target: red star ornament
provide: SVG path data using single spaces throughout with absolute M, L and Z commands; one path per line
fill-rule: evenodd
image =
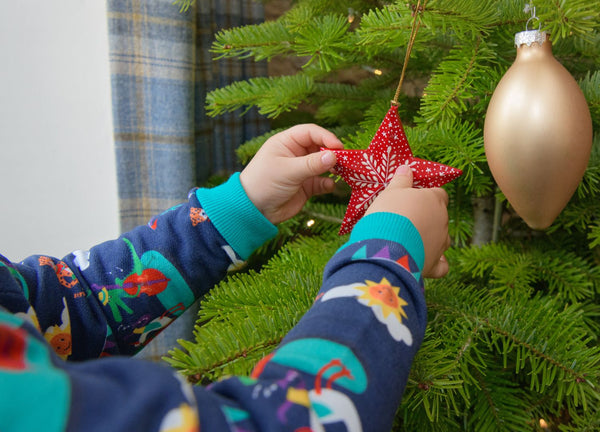
M 369 146 L 366 150 L 331 150 L 336 154 L 337 163 L 334 169 L 349 185 L 352 189 L 351 197 L 338 235 L 343 235 L 350 232 L 356 223 L 364 214 L 369 206 L 378 195 L 390 182 L 399 166 L 404 164 L 410 166 L 413 172 L 413 186 L 417 188 L 439 187 L 457 178 L 462 174 L 462 170 L 438 163 L 414 157 L 409 145 L 395 106 L 391 106 Z

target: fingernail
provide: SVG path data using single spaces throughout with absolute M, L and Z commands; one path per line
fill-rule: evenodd
M 324 165 L 329 166 L 334 164 L 335 162 L 335 156 L 333 152 L 329 151 L 325 151 L 321 156 L 321 160 Z
M 396 173 L 396 175 L 407 175 L 410 171 L 410 167 L 407 165 L 400 165 L 397 170 Z

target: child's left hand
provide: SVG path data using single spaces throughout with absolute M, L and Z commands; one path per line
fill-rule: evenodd
M 335 188 L 333 179 L 319 176 L 332 168 L 336 164 L 335 153 L 328 151 L 319 151 L 321 147 L 340 149 L 344 146 L 334 134 L 314 124 L 296 125 L 268 139 L 240 175 L 240 181 L 248 197 L 258 209 L 271 223 L 276 224 L 286 220 L 297 214 L 311 196 L 330 192 Z

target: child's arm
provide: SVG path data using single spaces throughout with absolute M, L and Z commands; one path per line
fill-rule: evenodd
M 32 322 L 40 331 L 56 352 L 64 359 L 80 360 L 115 354 L 132 354 L 139 350 L 225 275 L 228 269 L 236 268 L 258 247 L 278 232 L 274 224 L 295 215 L 311 195 L 332 189 L 332 180 L 318 176 L 336 164 L 331 152 L 317 152 L 322 145 L 338 149 L 342 145 L 333 134 L 314 125 L 295 126 L 270 138 L 242 174 L 235 174 L 224 184 L 212 189 L 198 189 L 190 193 L 188 202 L 168 210 L 141 227 L 86 251 L 76 251 L 61 260 L 45 256 L 33 256 L 17 264 L 0 258 L 0 306 Z M 270 207 L 265 207 L 264 197 L 268 198 Z
M 325 271 L 323 285 L 314 305 L 274 352 L 258 364 L 252 377 L 232 377 L 206 388 L 192 388 L 167 368 L 134 359 L 113 358 L 80 363 L 65 362 L 50 353 L 30 329 L 11 316 L 0 311 L 0 331 L 7 355 L 0 364 L 0 387 L 15 389 L 10 395 L 0 392 L 0 430 L 38 430 L 42 421 L 45 430 L 170 430 L 200 430 L 205 431 L 250 430 L 323 430 L 328 427 L 350 431 L 388 431 L 406 383 L 412 360 L 422 341 L 426 323 L 426 311 L 422 280 L 423 274 L 441 276 L 447 271 L 447 263 L 439 259 L 447 245 L 447 196 L 440 190 L 410 190 L 410 174 L 396 177 L 390 186 L 376 201 L 377 207 L 386 211 L 367 214 L 356 226 L 347 245 L 332 258 Z
M 100 244 L 87 251 L 77 251 L 59 260 L 48 256 L 32 256 L 19 263 L 3 262 L 0 266 L 0 305 L 34 323 L 55 351 L 64 359 L 81 360 L 116 354 L 133 354 L 139 350 L 225 275 L 228 268 L 242 262 L 242 257 L 235 251 L 249 251 L 277 232 L 276 228 L 260 215 L 243 194 L 237 175 L 215 190 L 198 190 L 191 193 L 188 202 L 167 211 L 150 221 L 147 226 L 138 227 L 117 239 Z M 227 220 L 246 217 L 246 222 L 235 225 L 238 233 L 249 233 L 240 237 L 234 247 L 218 232 L 198 198 L 203 194 L 209 197 L 215 193 L 220 194 L 223 209 L 234 205 L 240 209 Z M 19 283 L 10 283 L 10 277 Z
M 412 173 L 405 169 L 397 175 L 354 228 L 348 243 L 337 252 L 326 267 L 322 287 L 311 308 L 275 351 L 260 362 L 250 378 L 231 378 L 212 385 L 209 392 L 196 390 L 214 404 L 224 403 L 213 394 L 226 397 L 231 405 L 220 408 L 230 429 L 267 430 L 314 430 L 377 431 L 391 430 L 393 418 L 403 393 L 413 359 L 424 337 L 427 316 L 422 277 L 443 277 L 448 271 L 448 264 L 442 255 L 451 243 L 448 236 L 447 195 L 442 189 L 412 190 Z M 208 415 L 201 430 L 219 430 L 221 418 Z M 206 405 L 200 407 L 201 423 Z

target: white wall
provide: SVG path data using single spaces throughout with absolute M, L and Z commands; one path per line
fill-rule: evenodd
M 0 6 L 0 253 L 15 261 L 36 252 L 62 257 L 74 249 L 86 249 L 97 243 L 118 236 L 117 194 L 112 129 L 106 11 L 105 0 L 1 0 Z

